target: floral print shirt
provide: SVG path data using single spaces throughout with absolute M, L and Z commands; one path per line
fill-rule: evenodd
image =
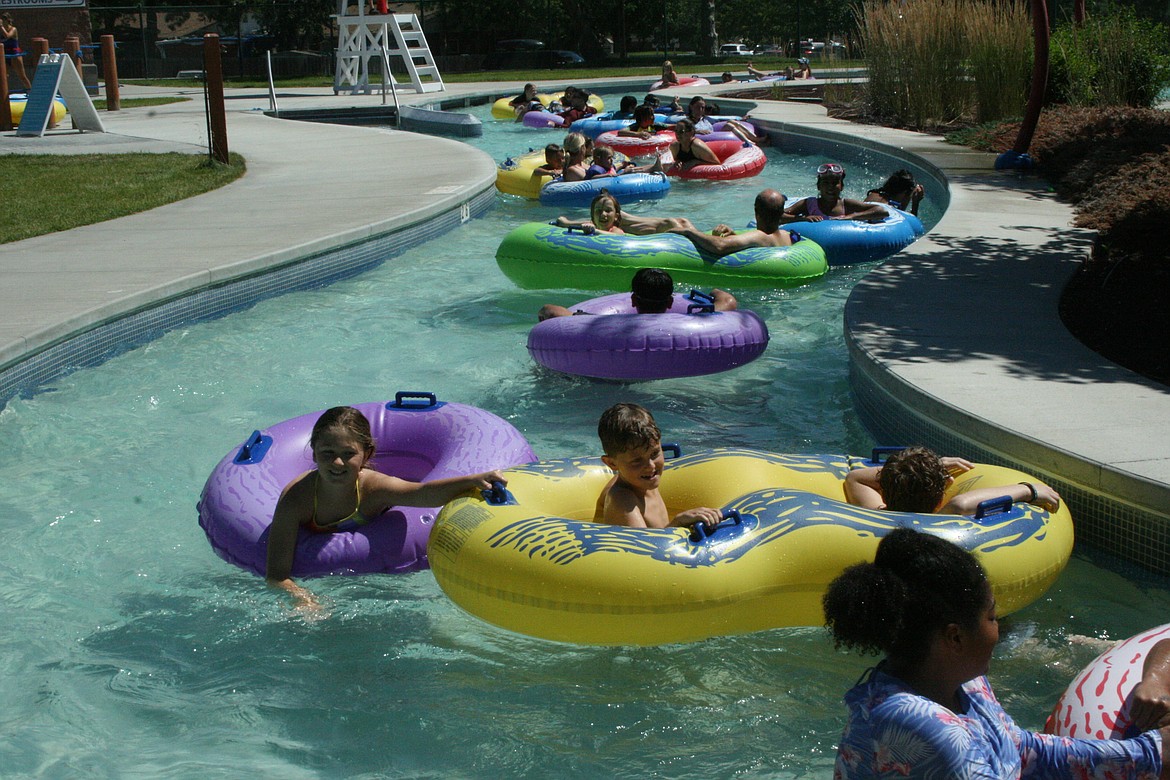
M 851 713 L 840 744 L 834 774 L 835 780 L 862 778 L 914 778 L 946 780 L 985 780 L 1007 778 L 1069 778 L 1073 780 L 1157 780 L 1161 769 L 1161 735 L 1155 730 L 1129 740 L 1081 740 L 1028 732 L 1017 727 L 995 697 L 985 676 L 964 683 L 959 694 L 965 710 L 960 714 L 911 691 L 903 682 L 879 669 L 873 669 L 844 697 Z

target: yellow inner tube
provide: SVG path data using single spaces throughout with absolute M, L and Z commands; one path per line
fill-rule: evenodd
M 1073 528 L 1067 508 L 1053 514 L 1023 503 L 985 519 L 866 510 L 844 503 L 842 481 L 848 470 L 864 462 L 847 456 L 781 455 L 746 449 L 721 449 L 669 460 L 660 485 L 671 514 L 701 505 L 739 511 L 740 522 L 724 522 L 709 539 L 694 541 L 688 529 L 634 529 L 591 522 L 598 496 L 613 474 L 595 458 L 548 461 L 507 469 L 508 490 L 516 503 L 495 506 L 478 495 L 457 499 L 442 510 L 428 544 L 428 558 L 439 585 L 457 605 L 487 622 L 530 636 L 579 644 L 652 645 L 753 632 L 783 626 L 822 625 L 821 599 L 828 584 L 849 565 L 872 559 L 879 539 L 895 527 L 908 526 L 945 537 L 974 552 L 987 570 L 1002 614 L 1017 610 L 1039 598 L 1057 578 L 1072 552 Z M 956 480 L 947 495 L 986 485 L 1012 484 L 1030 479 L 1026 474 L 1002 467 L 979 465 Z
M 18 125 L 23 117 L 27 101 L 25 100 L 11 100 L 10 103 L 11 116 L 14 127 Z M 67 112 L 66 107 L 61 98 L 56 98 L 53 103 L 51 119 L 49 123 L 50 125 L 59 123 L 65 116 Z
M 513 95 L 497 99 L 492 105 L 492 116 L 497 119 L 504 120 L 516 120 L 515 109 L 509 103 L 517 96 Z M 554 100 L 563 102 L 564 94 L 560 93 L 553 95 L 540 93 L 536 97 L 545 108 Z M 604 102 L 597 94 L 591 94 L 587 100 L 588 104 L 598 112 L 604 111 Z
M 508 194 L 534 199 L 539 198 L 541 187 L 546 183 L 552 180 L 552 176 L 534 176 L 535 169 L 545 164 L 545 157 L 543 149 L 538 149 L 499 164 L 497 174 L 496 186 L 499 191 Z

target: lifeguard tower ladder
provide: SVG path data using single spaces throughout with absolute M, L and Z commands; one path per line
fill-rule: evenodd
M 403 59 L 415 90 L 418 94 L 444 91 L 445 87 L 425 38 L 420 22 L 416 14 L 365 13 L 366 0 L 358 0 L 355 13 L 347 13 L 349 0 L 339 0 L 338 25 L 339 33 L 334 82 L 335 95 L 346 89 L 354 94 L 361 92 L 368 94 L 373 92 L 369 77 L 370 58 L 381 60 L 384 48 L 390 58 L 397 56 Z M 378 2 L 380 12 L 386 10 L 385 2 Z M 387 72 L 384 77 L 391 82 L 395 77 Z M 388 70 L 384 63 L 382 70 Z

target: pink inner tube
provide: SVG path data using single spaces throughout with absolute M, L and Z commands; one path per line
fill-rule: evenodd
M 716 140 L 706 143 L 722 162 L 718 165 L 702 163 L 687 169 L 682 169 L 672 166 L 667 168 L 667 175 L 688 179 L 730 180 L 749 177 L 757 175 L 763 170 L 766 162 L 766 155 L 761 148 L 753 144 L 745 144 L 737 139 L 736 141 Z
M 744 310 L 687 314 L 688 308 L 693 302 L 686 296 L 676 294 L 669 312 L 661 314 L 638 314 L 632 305 L 630 293 L 619 293 L 589 300 L 570 308 L 597 316 L 566 316 L 553 318 L 537 324 L 530 332 L 527 347 L 534 360 L 547 368 L 566 373 L 595 378 L 633 380 L 695 376 L 722 372 L 750 362 L 763 354 L 769 340 L 766 324 L 753 312 Z
M 564 120 L 560 115 L 547 112 L 548 111 L 527 111 L 522 118 L 522 124 L 528 127 L 540 129 L 558 128 L 564 126 Z
M 693 77 L 678 76 L 678 84 L 665 85 L 661 79 L 653 83 L 649 90 L 652 91 L 673 86 L 696 86 L 709 85 L 710 83 L 707 79 L 700 77 Z
M 655 154 L 668 148 L 675 140 L 675 132 L 668 130 L 663 130 L 644 139 L 634 136 L 619 136 L 616 131 L 610 131 L 600 134 L 595 141 L 595 145 L 609 147 L 630 157 L 637 157 Z
M 1045 732 L 1065 737 L 1095 739 L 1118 739 L 1136 736 L 1129 713 L 1130 699 L 1134 686 L 1141 680 L 1144 661 L 1149 649 L 1161 639 L 1170 637 L 1170 624 L 1165 624 L 1134 636 L 1106 651 L 1088 665 L 1065 690 L 1045 724 Z
M 354 405 L 368 418 L 377 449 L 371 467 L 410 481 L 423 481 L 505 468 L 536 460 L 525 438 L 509 422 L 476 407 L 436 401 L 430 393 L 399 393 L 395 401 Z M 199 521 L 216 553 L 229 562 L 263 576 L 266 568 L 268 530 L 280 492 L 291 480 L 314 467 L 309 442 L 311 431 L 321 412 L 313 412 L 256 432 L 245 445 L 227 454 L 211 472 L 198 503 Z M 396 507 L 361 527 L 330 533 L 299 532 L 292 574 L 297 577 L 368 573 L 403 573 L 428 568 L 426 548 L 431 526 L 439 508 Z

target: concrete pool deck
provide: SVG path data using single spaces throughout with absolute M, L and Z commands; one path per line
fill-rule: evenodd
M 1055 484 L 1073 508 L 1081 539 L 1159 571 L 1170 569 L 1166 511 L 1170 504 L 1170 391 L 1102 359 L 1067 334 L 1056 311 L 1060 290 L 1086 253 L 1090 235 L 1070 227 L 1072 212 L 1033 177 L 993 170 L 994 156 L 949 146 L 938 138 L 828 119 L 818 105 L 779 101 L 752 111 L 764 126 L 871 146 L 879 143 L 902 150 L 948 178 L 951 208 L 928 236 L 870 273 L 856 288 L 845 309 L 845 330 L 859 412 L 883 443 L 925 443 L 940 450 L 1019 467 Z M 270 106 L 264 90 L 228 90 L 228 143 L 248 160 L 248 175 L 220 190 L 136 215 L 6 245 L 0 257 L 0 374 L 5 398 L 75 364 L 66 355 L 25 373 L 23 367 L 105 325 L 242 277 L 260 277 L 314 255 L 360 247 L 393 235 L 418 242 L 487 208 L 494 197 L 495 164 L 486 154 L 456 141 L 377 129 L 274 120 L 261 113 Z M 202 90 L 188 89 L 192 102 L 101 114 L 108 134 L 55 131 L 40 139 L 0 134 L 0 154 L 207 151 Z M 281 90 L 281 108 L 334 108 L 381 104 L 381 96 L 340 96 L 319 90 Z M 492 91 L 505 95 L 519 85 L 510 83 L 450 85 L 442 100 Z M 439 96 L 406 93 L 402 101 L 427 105 Z M 176 91 L 125 87 L 123 97 Z M 760 184 L 799 190 L 801 183 L 767 181 L 766 171 Z

